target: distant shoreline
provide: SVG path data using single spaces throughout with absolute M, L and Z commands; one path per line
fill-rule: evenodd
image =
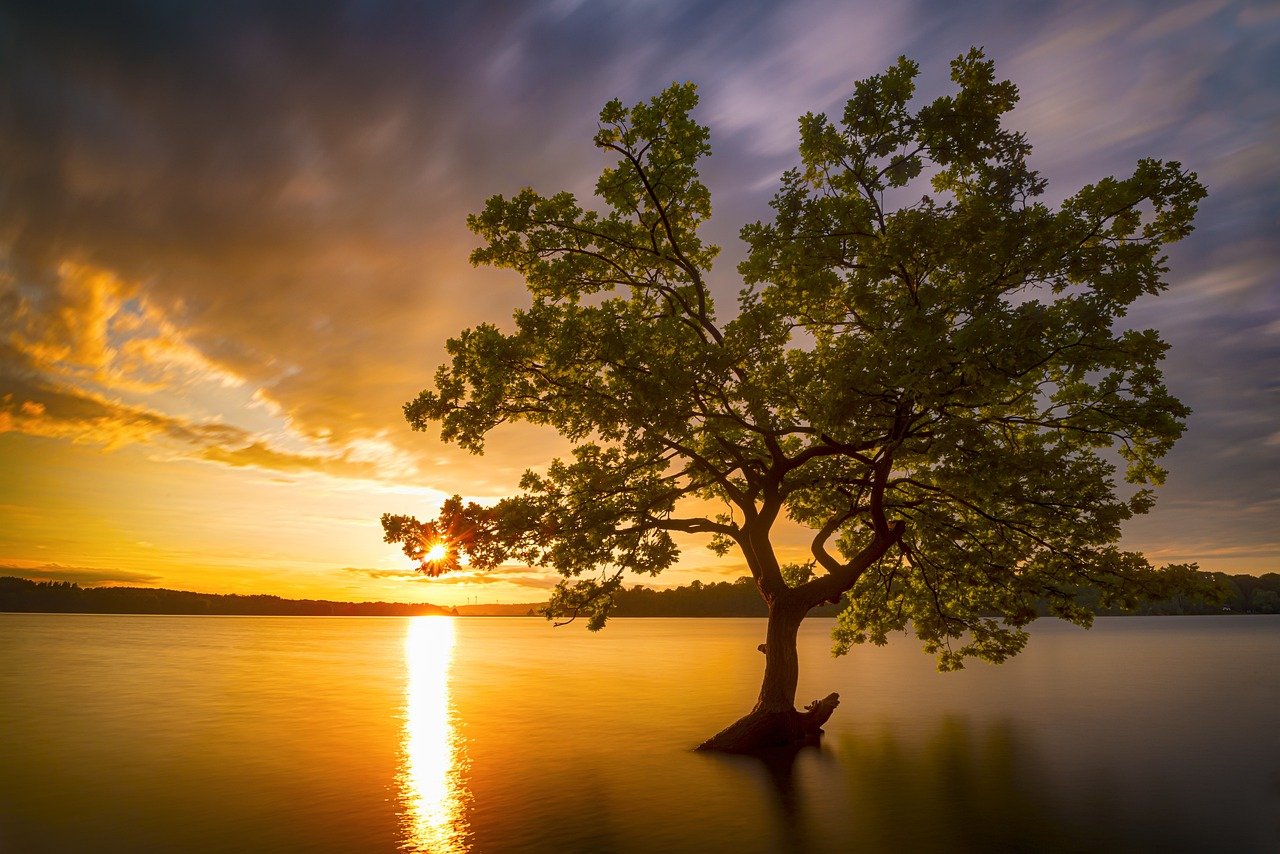
M 71 581 L 39 581 L 9 576 L 0 578 L 0 612 L 199 616 L 414 616 L 437 615 L 479 617 L 539 616 L 542 603 L 472 604 L 449 607 L 427 603 L 359 602 L 283 598 L 275 595 L 210 594 L 148 587 L 82 587 Z M 618 592 L 611 618 L 650 617 L 767 617 L 767 612 L 750 578 L 743 577 L 732 582 L 696 583 L 671 589 L 652 589 L 639 585 Z M 1221 576 L 1232 592 L 1224 603 L 1171 600 L 1152 602 L 1132 612 L 1098 610 L 1098 616 L 1147 616 L 1263 614 L 1280 613 L 1280 574 L 1271 573 L 1263 576 Z M 840 610 L 840 605 L 825 605 L 811 612 L 812 617 L 832 617 Z M 1091 591 L 1082 590 L 1078 596 L 1087 604 Z
M 315 616 L 399 616 L 454 615 L 453 609 L 427 603 L 345 602 L 327 600 L 287 599 L 271 595 L 209 594 L 158 588 L 126 587 L 81 587 L 73 582 L 37 581 L 15 577 L 0 577 L 0 612 L 116 614 L 126 615 Z

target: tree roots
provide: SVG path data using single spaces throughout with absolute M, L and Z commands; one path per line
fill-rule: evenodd
M 817 743 L 822 732 L 822 727 L 830 717 L 839 703 L 838 694 L 832 693 L 823 698 L 809 703 L 803 711 L 788 709 L 769 709 L 758 706 L 745 716 L 698 746 L 698 751 L 714 751 L 732 753 L 751 753 L 772 748 Z

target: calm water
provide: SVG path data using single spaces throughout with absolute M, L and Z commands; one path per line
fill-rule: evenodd
M 574 626 L 555 630 L 539 619 L 180 617 L 0 614 L 0 851 L 9 852 L 739 851 L 1280 851 L 1280 617 L 1101 619 L 1091 632 L 1043 620 L 1025 654 L 1003 666 L 974 665 L 960 674 L 940 674 L 907 638 L 834 661 L 827 653 L 829 621 L 811 620 L 802 629 L 801 702 L 837 689 L 843 699 L 821 748 L 802 751 L 793 764 L 696 754 L 689 748 L 749 708 L 759 684 L 764 623 L 757 620 L 616 620 L 598 636 Z

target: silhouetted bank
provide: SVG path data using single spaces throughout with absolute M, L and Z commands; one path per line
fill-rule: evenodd
M 59 612 L 133 614 L 327 616 L 408 616 L 454 614 L 452 609 L 426 603 L 348 602 L 321 600 L 293 600 L 271 595 L 210 594 L 155 588 L 123 587 L 100 587 L 82 588 L 74 582 L 35 581 L 14 577 L 0 577 L 0 611 L 55 613 Z
M 151 588 L 125 587 L 82 588 L 73 582 L 35 581 L 13 577 L 0 577 L 0 611 L 157 614 L 292 615 L 351 616 L 409 616 L 439 614 L 467 616 L 531 616 L 539 613 L 540 604 L 476 604 L 448 608 L 424 603 L 354 602 L 285 599 L 270 595 L 210 594 Z M 745 576 L 735 580 L 706 584 L 699 581 L 672 589 L 653 589 L 640 585 L 615 593 L 614 617 L 766 617 L 768 612 L 751 578 Z M 1261 576 L 1213 574 L 1230 592 L 1222 604 L 1178 598 L 1152 602 L 1134 611 L 1098 610 L 1104 616 L 1139 615 L 1198 615 L 1228 613 L 1280 613 L 1280 574 L 1271 573 Z M 842 605 L 824 605 L 811 611 L 811 616 L 834 616 Z M 1097 590 L 1079 590 L 1077 598 L 1089 605 L 1097 601 Z

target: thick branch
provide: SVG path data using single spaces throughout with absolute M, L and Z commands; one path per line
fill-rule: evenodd
M 876 534 L 850 561 L 843 565 L 827 566 L 828 574 L 815 578 L 795 589 L 794 593 L 807 609 L 825 602 L 836 602 L 846 591 L 850 590 L 866 570 L 884 556 L 892 546 L 899 542 L 906 528 L 906 522 L 897 519 L 889 528 L 885 535 Z

